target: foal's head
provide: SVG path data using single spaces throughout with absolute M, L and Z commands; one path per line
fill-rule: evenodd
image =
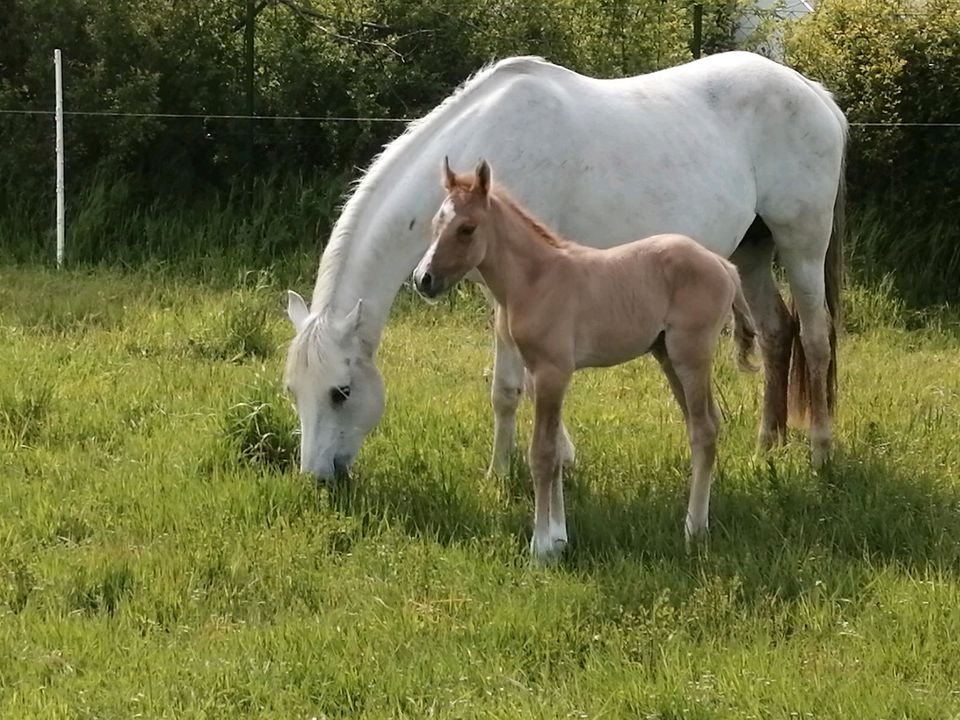
M 458 176 L 450 168 L 448 159 L 444 157 L 443 172 L 443 184 L 447 194 L 432 222 L 432 243 L 415 270 L 413 275 L 415 284 L 420 293 L 428 297 L 435 297 L 451 287 L 466 274 L 477 267 L 485 257 L 489 229 L 487 221 L 490 207 L 491 169 L 485 160 L 480 161 L 473 176 Z

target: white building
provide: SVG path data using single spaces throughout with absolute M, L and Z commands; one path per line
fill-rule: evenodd
M 772 12 L 775 21 L 789 20 L 801 17 L 814 10 L 818 0 L 755 0 L 756 13 L 747 10 L 735 33 L 735 39 L 738 45 L 748 47 L 759 53 L 776 60 L 783 60 L 783 47 L 782 38 L 779 28 L 775 28 L 766 38 L 755 37 L 763 17 Z

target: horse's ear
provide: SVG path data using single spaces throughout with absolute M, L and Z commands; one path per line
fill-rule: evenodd
M 358 330 L 363 319 L 363 298 L 359 299 L 354 307 L 346 317 L 343 324 L 344 329 L 348 332 L 354 333 Z
M 303 298 L 296 292 L 292 290 L 288 290 L 288 300 L 287 313 L 290 320 L 294 327 L 298 332 L 305 324 L 309 315 L 309 311 Z
M 445 155 L 443 165 L 443 184 L 445 189 L 449 192 L 456 186 L 456 174 L 451 170 L 448 158 Z
M 488 197 L 491 184 L 491 169 L 486 160 L 481 158 L 475 170 L 475 179 L 471 190 L 476 193 L 484 197 Z

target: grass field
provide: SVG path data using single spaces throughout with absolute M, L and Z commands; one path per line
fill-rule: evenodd
M 387 414 L 359 458 L 353 484 L 331 495 L 295 473 L 294 413 L 281 393 L 280 374 L 288 333 L 281 284 L 267 276 L 245 276 L 232 285 L 197 284 L 171 271 L 53 270 L 0 268 L 0 717 L 5 718 L 857 718 L 956 718 L 960 712 L 960 327 L 946 311 L 909 312 L 887 286 L 849 291 L 848 333 L 842 338 L 837 458 L 827 473 L 810 472 L 802 435 L 768 457 L 753 457 L 761 378 L 736 374 L 725 338 L 717 373 L 724 423 L 707 550 L 688 556 L 682 544 L 688 454 L 679 414 L 651 360 L 578 376 L 565 413 L 578 451 L 578 467 L 567 477 L 571 544 L 560 568 L 533 570 L 525 553 L 533 506 L 522 462 L 506 482 L 484 480 L 491 438 L 487 377 L 491 360 L 488 312 L 469 294 L 436 309 L 401 297 L 379 354 L 389 393 Z M 529 406 L 523 405 L 521 438 L 529 437 Z

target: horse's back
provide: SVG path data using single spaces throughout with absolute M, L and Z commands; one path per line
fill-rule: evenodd
M 637 236 L 675 231 L 692 236 L 718 254 L 730 256 L 763 204 L 778 206 L 837 188 L 844 138 L 841 114 L 826 92 L 791 69 L 751 53 L 732 51 L 646 75 L 617 79 L 595 79 L 532 57 L 499 62 L 482 80 L 487 89 L 478 93 L 455 143 L 469 154 L 491 155 L 507 188 L 563 234 L 604 246 L 619 244 Z M 803 188 L 799 197 L 789 183 Z

